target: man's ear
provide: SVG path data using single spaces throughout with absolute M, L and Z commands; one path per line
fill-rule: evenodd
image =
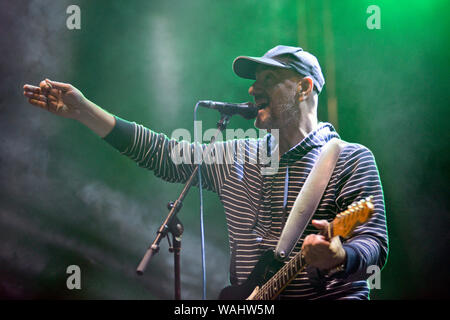
M 313 81 L 310 77 L 304 77 L 299 81 L 297 89 L 298 97 L 299 101 L 304 101 L 309 95 L 313 90 L 314 86 Z

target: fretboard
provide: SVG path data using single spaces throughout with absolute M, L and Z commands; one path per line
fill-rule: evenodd
M 255 296 L 253 300 L 270 300 L 275 299 L 284 288 L 294 279 L 297 274 L 303 270 L 305 263 L 302 255 L 300 251 L 288 262 L 271 278 L 262 286 Z

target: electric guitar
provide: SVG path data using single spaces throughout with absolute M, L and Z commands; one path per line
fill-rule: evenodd
M 248 278 L 243 284 L 229 286 L 223 289 L 219 295 L 219 299 L 230 300 L 274 300 L 296 276 L 305 269 L 306 265 L 301 251 L 296 254 L 290 261 L 286 263 L 275 258 L 273 250 L 267 250 L 263 254 Z M 330 224 L 325 234 L 328 239 L 338 236 L 348 238 L 356 227 L 366 222 L 371 216 L 373 212 L 374 206 L 372 202 L 373 196 L 367 198 L 351 205 L 344 211 L 338 214 Z

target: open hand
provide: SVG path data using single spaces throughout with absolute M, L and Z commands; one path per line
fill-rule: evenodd
M 28 84 L 24 85 L 24 96 L 28 98 L 29 103 L 46 110 L 54 114 L 67 118 L 77 119 L 86 103 L 86 99 L 81 92 L 70 84 L 53 81 L 46 79 L 41 82 L 39 87 Z

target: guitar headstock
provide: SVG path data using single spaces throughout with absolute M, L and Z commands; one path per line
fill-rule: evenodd
M 352 204 L 344 211 L 338 214 L 332 222 L 330 226 L 330 238 L 336 236 L 340 236 L 344 238 L 348 238 L 356 227 L 368 221 L 372 214 L 374 209 L 374 206 L 372 202 L 373 196 L 371 196 L 359 201 Z

